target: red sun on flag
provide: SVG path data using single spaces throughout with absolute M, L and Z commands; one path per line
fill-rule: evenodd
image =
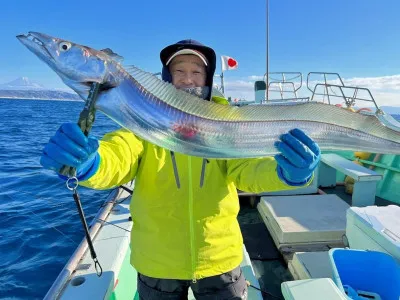
M 221 61 L 222 71 L 229 70 L 237 69 L 238 67 L 238 63 L 234 58 L 227 56 L 222 55 L 221 57 Z
M 227 62 L 229 67 L 231 67 L 231 68 L 236 66 L 237 65 L 237 61 L 232 58 L 229 58 Z

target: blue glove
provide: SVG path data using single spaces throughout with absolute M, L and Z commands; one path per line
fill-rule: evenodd
M 275 145 L 281 153 L 275 156 L 278 165 L 277 170 L 278 177 L 287 184 L 293 186 L 301 186 L 306 184 L 311 178 L 320 160 L 321 153 L 318 145 L 308 136 L 301 130 L 296 128 L 287 133 L 282 135 L 279 140 Z
M 40 162 L 44 168 L 56 171 L 58 173 L 64 165 L 76 168 L 78 180 L 86 180 L 97 172 L 100 162 L 100 157 L 97 151 L 99 144 L 98 140 L 95 138 L 87 138 L 76 123 L 63 123 L 56 133 L 44 147 Z M 60 177 L 66 179 L 66 177 L 59 174 Z

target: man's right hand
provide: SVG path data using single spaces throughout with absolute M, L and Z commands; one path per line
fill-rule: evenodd
M 44 147 L 40 162 L 44 168 L 56 171 L 58 173 L 64 165 L 76 168 L 78 180 L 87 179 L 93 175 L 98 169 L 100 161 L 100 157 L 97 151 L 99 144 L 98 139 L 91 137 L 86 137 L 76 123 L 63 123 L 55 134 Z

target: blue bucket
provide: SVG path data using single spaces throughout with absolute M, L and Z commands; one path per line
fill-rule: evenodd
M 334 276 L 334 280 L 339 289 L 347 293 L 350 299 L 366 299 L 357 296 L 363 294 L 371 299 L 396 300 L 400 300 L 400 267 L 391 255 L 381 252 L 364 250 L 335 248 L 330 250 L 329 253 Z

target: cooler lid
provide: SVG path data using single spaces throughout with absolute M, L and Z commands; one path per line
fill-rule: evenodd
M 400 247 L 400 207 L 395 205 L 390 205 L 386 206 L 378 206 L 356 207 L 351 207 L 348 212 L 350 215 L 354 215 L 363 225 L 374 228 L 372 229 L 379 233 L 387 239 L 398 247 Z
M 332 194 L 326 194 L 324 195 L 305 195 L 283 196 L 274 196 L 262 197 L 260 202 L 257 207 L 264 221 L 270 229 L 270 232 L 274 239 L 279 242 L 278 248 L 283 245 L 288 246 L 294 246 L 297 244 L 303 244 L 312 245 L 320 243 L 333 244 L 341 244 L 343 234 L 345 234 L 346 224 L 346 215 L 349 205 L 336 195 Z
M 320 299 L 329 300 L 346 300 L 348 299 L 338 288 L 330 278 L 322 278 L 320 279 L 311 279 L 291 281 L 286 282 L 282 283 L 281 288 L 283 296 L 287 300 L 322 300 Z

